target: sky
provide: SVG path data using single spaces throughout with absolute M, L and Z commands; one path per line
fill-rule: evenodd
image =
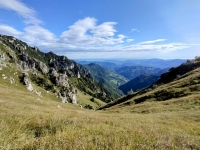
M 200 55 L 200 0 L 58 0 L 0 0 L 0 34 L 8 35 L 16 37 L 32 46 L 37 46 L 41 51 L 46 52 L 51 51 L 59 55 L 64 55 L 71 59 L 149 59 L 153 58 L 170 59 L 190 59 Z

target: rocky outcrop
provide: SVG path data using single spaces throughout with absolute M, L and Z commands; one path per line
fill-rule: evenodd
M 66 93 L 64 92 L 62 97 L 61 93 L 58 93 L 60 100 L 61 98 L 62 103 L 68 103 Z
M 71 100 L 73 104 L 77 104 L 76 94 L 75 93 L 71 93 L 70 96 Z
M 66 74 L 64 73 L 65 74 L 61 74 L 56 78 L 56 82 L 58 86 L 69 87 L 68 79 Z
M 77 73 L 77 77 L 78 79 L 81 78 L 79 71 Z
M 19 61 L 19 68 L 25 71 L 29 71 L 29 67 L 27 63 L 23 61 Z
M 77 94 L 77 90 L 73 87 L 72 86 L 71 93 L 70 91 L 69 96 L 73 104 L 77 104 L 77 100 L 76 96 Z
M 47 67 L 45 63 L 39 62 L 39 71 L 40 69 L 43 74 L 47 74 L 49 72 L 49 68 Z
M 21 81 L 23 81 L 23 82 L 26 86 L 27 90 L 32 91 L 33 91 L 33 87 L 30 80 L 28 73 L 23 73 L 21 77 Z
M 53 68 L 52 67 L 49 71 L 49 75 L 53 77 L 58 77 L 58 75 L 57 71 Z
M 5 62 L 6 58 L 6 56 L 3 52 L 2 54 L 0 50 L 0 66 L 6 67 L 7 65 L 6 64 L 8 63 Z
M 5 56 L 3 52 L 3 54 L 0 53 L 0 62 L 4 61 L 5 60 Z

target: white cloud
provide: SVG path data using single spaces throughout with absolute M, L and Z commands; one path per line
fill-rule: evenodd
M 133 30 L 132 28 L 130 32 L 135 32 L 135 31 L 139 32 L 139 30 L 135 28 L 133 28 Z
M 55 41 L 55 37 L 53 33 L 52 33 L 48 30 L 40 26 L 29 26 L 24 29 L 25 30 L 25 34 L 30 35 L 28 36 L 34 37 L 41 40 L 50 41 L 54 42 Z
M 18 0 L 5 0 L 7 1 L 0 0 L 0 8 L 6 9 L 7 10 L 11 10 L 15 12 L 22 17 L 23 17 L 26 27 L 25 27 L 23 32 L 21 31 L 16 30 L 15 28 L 8 25 L 2 24 L 0 24 L 0 33 L 2 34 L 11 35 L 21 39 L 32 45 L 39 45 L 37 46 L 43 45 L 47 45 L 51 43 L 54 43 L 55 39 L 56 41 L 55 35 L 48 30 L 44 28 L 40 25 L 43 22 L 37 18 L 35 10 L 34 10 L 30 8 L 20 1 Z
M 168 52 L 177 50 L 182 49 L 188 48 L 189 46 L 189 45 L 182 43 L 169 43 L 167 44 L 151 44 L 147 45 L 149 44 L 142 45 L 138 44 L 132 45 L 125 47 L 126 50 L 133 51 L 147 51 L 162 52 Z
M 143 42 L 137 44 L 154 44 L 154 43 L 166 41 L 166 39 L 158 39 L 156 40 L 147 41 Z
M 106 22 L 98 26 L 94 27 L 95 28 L 91 31 L 95 37 L 111 37 L 115 35 L 115 32 L 118 32 L 114 29 L 114 25 L 116 25 L 116 22 Z
M 128 39 L 125 41 L 130 42 L 134 41 L 134 39 Z
M 33 9 L 31 9 L 23 3 L 18 0 L 0 0 L 0 8 L 1 8 L 14 11 L 24 18 L 25 20 L 23 21 L 27 24 L 36 24 L 34 25 L 40 24 L 43 22 L 35 17 L 36 13 Z
M 14 36 L 19 37 L 19 35 L 20 35 L 23 33 L 10 26 L 2 24 L 0 24 L 0 33 L 3 34 L 10 35 Z
M 122 43 L 124 42 L 124 38 L 126 38 L 126 36 L 120 34 L 115 37 L 115 32 L 118 32 L 114 29 L 114 25 L 116 25 L 116 22 L 105 22 L 99 25 L 97 25 L 97 20 L 94 18 L 86 17 L 85 19 L 79 20 L 69 27 L 69 30 L 65 31 L 61 34 L 61 41 L 63 41 L 70 44 L 84 45 L 87 47 L 93 45 L 106 45 L 113 44 L 111 45 Z

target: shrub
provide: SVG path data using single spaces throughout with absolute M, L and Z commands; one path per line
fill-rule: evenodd
M 90 101 L 94 102 L 94 98 L 93 96 L 90 100 Z

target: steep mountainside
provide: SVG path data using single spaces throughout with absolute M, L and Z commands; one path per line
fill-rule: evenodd
M 130 80 L 135 78 L 143 74 L 147 74 L 158 75 L 158 73 L 163 73 L 159 71 L 161 71 L 161 69 L 157 68 L 150 67 L 138 66 L 125 66 L 123 67 L 117 68 L 116 67 L 115 72 L 125 77 Z
M 109 89 L 113 91 L 112 93 L 116 93 L 116 95 L 122 95 L 122 92 L 116 89 L 119 87 L 119 86 L 127 82 L 128 80 L 122 76 L 108 69 L 104 68 L 99 65 L 92 63 L 91 64 L 85 65 L 83 66 L 86 67 L 90 72 L 90 73 L 94 79 L 98 81 L 107 85 Z
M 128 94 L 132 92 L 135 92 L 144 88 L 152 84 L 158 80 L 159 76 L 144 74 L 142 75 L 141 75 L 135 78 L 124 84 L 120 86 L 119 87 L 120 90 L 123 91 L 124 94 Z
M 133 93 L 113 101 L 100 109 L 109 108 L 116 108 L 127 107 L 132 108 L 130 107 L 135 107 L 135 104 L 138 104 L 144 102 L 149 102 L 168 101 L 175 100 L 178 105 L 179 101 L 180 103 L 184 101 L 188 101 L 189 103 L 200 104 L 199 98 L 200 84 L 200 57 L 198 57 L 193 60 L 185 63 L 175 68 L 171 68 L 168 72 L 161 75 L 160 79 L 156 82 L 150 86 L 145 89 L 142 90 L 135 93 Z
M 33 87 L 33 83 L 43 88 L 48 91 L 55 93 L 56 96 L 60 98 L 63 103 L 71 102 L 75 104 L 79 103 L 77 100 L 78 91 L 82 91 L 83 93 L 88 94 L 92 97 L 100 99 L 105 102 L 109 102 L 114 98 L 112 93 L 102 84 L 98 82 L 94 81 L 88 70 L 81 65 L 77 64 L 74 60 L 70 60 L 65 56 L 58 56 L 52 52 L 46 53 L 41 52 L 37 47 L 29 47 L 26 43 L 15 38 L 10 36 L 0 35 L 0 57 L 2 66 L 6 67 L 6 64 L 13 64 L 19 71 L 19 77 L 21 82 L 26 85 L 29 91 L 35 91 Z

